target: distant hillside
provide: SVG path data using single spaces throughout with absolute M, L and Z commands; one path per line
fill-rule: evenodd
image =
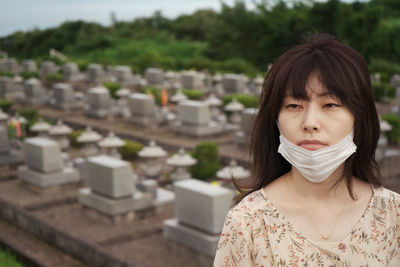
M 22 59 L 26 58 L 43 59 L 47 57 L 49 49 L 53 48 L 63 53 L 75 61 L 130 65 L 135 71 L 142 71 L 149 66 L 160 66 L 167 69 L 193 68 L 247 73 L 254 76 L 257 72 L 265 72 L 267 65 L 291 45 L 299 42 L 304 34 L 316 31 L 328 32 L 339 37 L 362 54 L 371 64 L 378 59 L 389 64 L 400 60 L 400 2 L 396 0 L 374 0 L 366 2 L 343 3 L 337 0 L 331 0 L 325 3 L 296 2 L 291 8 L 282 1 L 277 1 L 275 6 L 258 5 L 255 10 L 248 10 L 243 2 L 237 1 L 233 7 L 222 4 L 221 13 L 210 10 L 200 10 L 190 15 L 185 15 L 172 19 L 166 19 L 159 11 L 147 18 L 140 18 L 129 22 L 115 21 L 112 26 L 105 27 L 98 24 L 79 21 L 66 22 L 56 28 L 26 32 L 17 32 L 0 39 L 0 49 L 8 52 L 10 56 Z

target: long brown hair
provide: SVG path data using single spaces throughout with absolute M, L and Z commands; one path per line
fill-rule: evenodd
M 311 74 L 315 74 L 328 91 L 337 97 L 350 111 L 353 115 L 355 120 L 354 127 L 354 142 L 357 147 L 356 152 L 345 161 L 344 175 L 349 193 L 353 199 L 352 184 L 352 175 L 375 186 L 381 185 L 379 168 L 375 160 L 375 152 L 380 134 L 379 122 L 374 102 L 368 66 L 360 54 L 342 42 L 337 38 L 328 34 L 317 33 L 307 37 L 305 43 L 291 48 L 277 59 L 265 78 L 260 99 L 259 109 L 254 123 L 250 148 L 252 159 L 251 180 L 245 185 L 240 186 L 248 191 L 240 190 L 241 194 L 236 203 L 252 192 L 262 188 L 284 174 L 290 171 L 291 165 L 281 155 L 277 153 L 279 144 L 279 132 L 276 122 L 286 92 L 296 99 L 307 100 L 306 83 Z

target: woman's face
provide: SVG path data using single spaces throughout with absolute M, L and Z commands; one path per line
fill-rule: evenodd
M 317 150 L 337 143 L 350 134 L 354 126 L 354 118 L 350 111 L 334 96 L 327 94 L 326 88 L 314 76 L 310 76 L 306 86 L 306 90 L 310 100 L 297 100 L 286 94 L 280 111 L 278 115 L 278 122 L 280 131 L 283 136 L 292 143 L 308 150 Z

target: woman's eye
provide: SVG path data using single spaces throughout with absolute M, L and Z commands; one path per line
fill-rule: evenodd
M 296 104 L 289 104 L 288 103 L 287 108 L 292 109 L 299 109 L 302 107 L 300 105 Z
M 329 103 L 325 104 L 326 107 L 331 108 L 335 107 L 339 107 L 341 105 L 334 103 Z

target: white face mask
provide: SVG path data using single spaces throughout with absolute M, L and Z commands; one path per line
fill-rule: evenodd
M 319 150 L 311 151 L 291 143 L 284 137 L 280 134 L 280 145 L 277 151 L 304 176 L 308 181 L 316 183 L 322 182 L 326 179 L 350 156 L 356 151 L 356 146 L 353 141 L 353 131 L 341 141 L 336 144 Z

